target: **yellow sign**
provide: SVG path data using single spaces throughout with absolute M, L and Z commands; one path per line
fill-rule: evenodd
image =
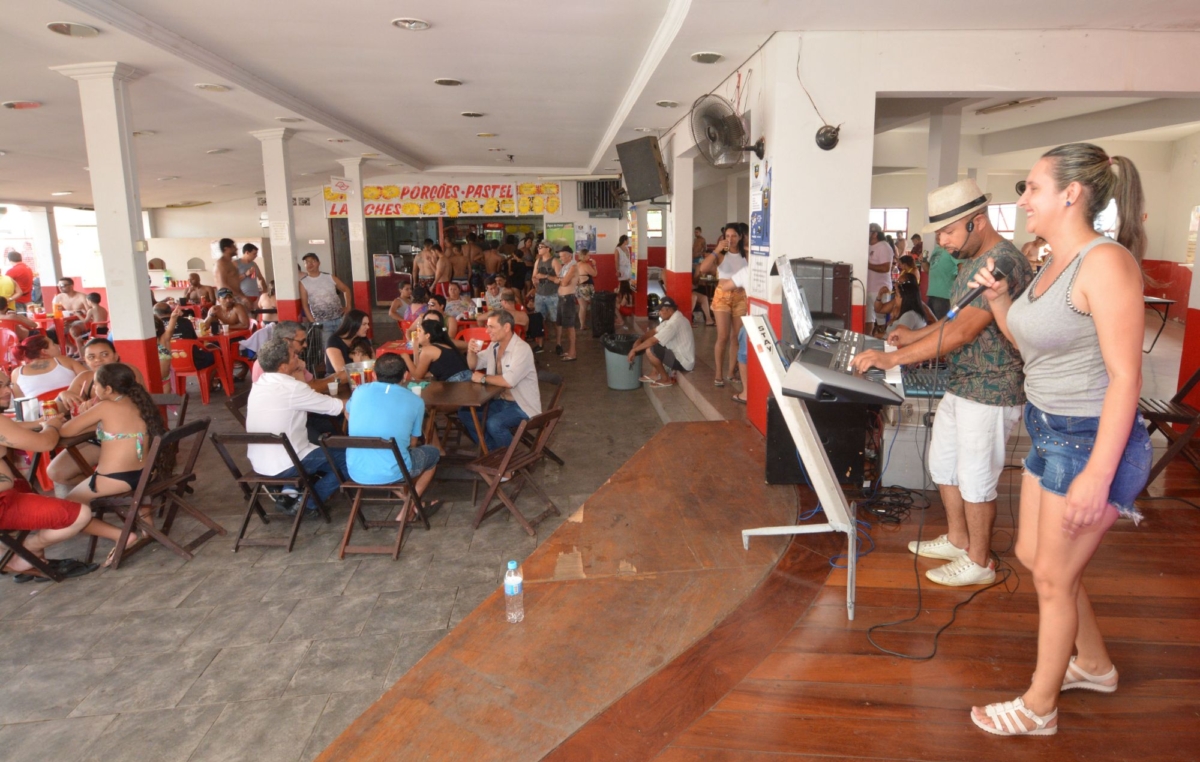
M 463 216 L 528 214 L 557 215 L 562 207 L 559 183 L 510 183 L 484 184 L 384 185 L 364 186 L 362 191 L 364 215 L 369 218 L 382 218 L 436 216 L 456 217 Z M 327 216 L 333 218 L 348 217 L 346 196 L 326 185 L 324 192 Z

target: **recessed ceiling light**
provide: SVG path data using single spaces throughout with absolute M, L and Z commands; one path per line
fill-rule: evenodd
M 2 157 L 6 155 L 6 152 L 4 151 L 0 151 L 0 157 Z
M 404 164 L 400 163 L 390 163 L 386 165 L 389 167 L 401 167 L 405 166 Z
M 498 137 L 498 134 L 489 132 L 480 132 L 482 133 L 477 133 L 477 137 L 482 138 L 491 138 Z
M 275 119 L 283 123 L 299 123 L 305 120 L 301 118 L 295 117 L 282 116 L 284 117 L 276 117 Z
M 20 100 L 16 101 L 8 101 L 1 104 L 4 108 L 14 110 L 27 110 L 39 108 L 42 104 L 36 101 L 25 101 Z
M 193 86 L 197 89 L 208 92 L 222 93 L 229 92 L 231 88 L 224 85 L 212 83 L 198 83 Z
M 141 130 L 139 131 L 135 131 L 131 134 L 135 137 L 141 137 L 152 136 L 156 134 L 156 132 L 151 130 Z
M 87 25 L 75 22 L 52 22 L 46 25 L 48 30 L 57 34 L 70 37 L 83 38 L 88 38 L 97 36 L 100 32 L 97 28 Z
M 205 152 L 210 155 L 217 154 L 223 154 L 229 152 L 230 149 L 226 148 L 213 148 L 215 149 L 210 149 Z
M 223 183 L 221 184 L 213 185 L 214 188 L 227 187 L 231 184 L 228 183 Z
M 656 132 L 655 128 L 641 127 L 636 127 L 632 129 L 637 132 L 648 133 Z
M 463 81 L 453 78 L 438 78 L 434 80 L 434 84 L 442 86 L 454 87 L 463 85 Z
M 698 52 L 691 55 L 690 57 L 693 62 L 704 64 L 713 64 L 723 60 L 724 56 L 722 54 L 714 52 Z
M 656 106 L 666 108 L 674 108 L 678 107 L 679 103 L 674 101 L 668 100 L 660 100 L 655 103 Z
M 361 158 L 376 158 L 380 155 L 377 153 L 360 153 Z
M 53 192 L 49 195 L 54 196 L 65 196 L 72 195 L 73 191 L 60 191 L 58 192 Z
M 346 143 L 350 141 L 347 139 L 333 138 L 328 138 L 326 142 L 337 143 Z
M 428 22 L 423 20 L 411 18 L 398 18 L 391 21 L 393 26 L 409 31 L 423 31 L 428 30 L 432 25 Z
M 500 152 L 508 150 L 509 149 L 497 147 L 492 147 L 487 149 L 490 152 Z
M 484 116 L 484 114 L 479 112 L 465 111 L 466 112 L 461 112 L 461 116 L 471 118 L 479 118 Z
M 160 181 L 171 181 L 179 179 L 179 176 L 164 176 L 157 179 Z
M 298 174 L 301 176 L 309 176 L 313 173 L 306 172 L 302 172 Z

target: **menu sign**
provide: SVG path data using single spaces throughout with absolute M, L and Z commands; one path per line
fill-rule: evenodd
M 473 184 L 370 185 L 362 188 L 364 216 L 368 218 L 439 216 L 449 217 L 490 215 L 556 215 L 562 209 L 559 183 L 484 183 Z M 346 195 L 327 185 L 324 189 L 327 217 L 348 217 Z

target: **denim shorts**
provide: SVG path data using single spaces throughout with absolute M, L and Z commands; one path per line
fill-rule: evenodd
M 440 456 L 440 452 L 436 447 L 429 445 L 420 445 L 420 446 L 409 448 L 408 453 L 411 464 L 409 468 L 410 475 L 414 478 L 433 467 L 438 463 Z
M 543 319 L 548 322 L 557 322 L 558 316 L 559 298 L 557 294 L 553 295 L 541 295 L 539 294 L 535 296 L 535 311 L 543 316 Z
M 1093 449 L 1099 423 L 1099 417 L 1079 417 L 1052 415 L 1027 402 L 1024 413 L 1025 424 L 1032 441 L 1032 447 L 1024 462 L 1026 471 L 1038 478 L 1042 489 L 1060 496 L 1065 496 L 1073 480 L 1085 467 Z M 1139 521 L 1142 517 L 1133 502 L 1145 487 L 1152 462 L 1152 448 L 1144 421 L 1139 413 L 1135 418 L 1124 452 L 1110 486 L 1108 502 L 1116 508 L 1121 516 Z
M 746 330 L 743 326 L 738 333 L 738 341 L 737 362 L 744 364 L 748 362 L 748 355 L 747 334 Z M 743 379 L 743 383 L 745 383 L 745 379 Z

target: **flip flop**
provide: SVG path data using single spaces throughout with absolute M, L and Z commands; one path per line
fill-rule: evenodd
M 721 388 L 725 386 L 725 381 L 721 379 L 717 379 L 715 380 L 714 381 L 714 387 Z
M 565 355 L 561 357 L 561 361 L 565 362 L 576 361 L 577 358 L 574 356 L 567 356 Z
M 675 386 L 677 382 L 671 381 L 651 381 L 651 388 L 662 388 Z
M 656 379 L 651 377 L 647 375 L 643 375 L 639 377 L 639 382 L 644 383 L 652 383 L 658 379 Z
M 743 404 L 747 404 L 747 401 L 745 399 L 741 399 L 738 395 L 733 395 L 732 398 L 736 403 Z

